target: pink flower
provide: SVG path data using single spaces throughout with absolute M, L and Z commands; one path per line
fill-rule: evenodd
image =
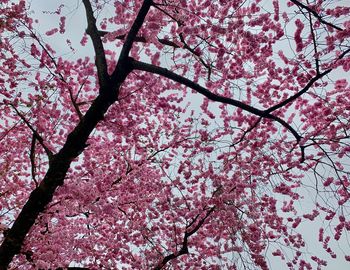
M 53 35 L 59 31 L 57 28 L 54 28 L 50 30 L 45 33 L 48 37 L 49 36 Z

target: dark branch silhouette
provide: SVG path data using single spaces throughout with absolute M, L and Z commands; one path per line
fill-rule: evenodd
M 269 113 L 268 114 L 281 108 L 292 102 L 305 93 L 312 87 L 314 83 L 322 78 L 331 72 L 334 69 L 327 69 L 327 70 L 321 73 L 319 73 L 309 81 L 305 87 L 294 95 L 290 97 L 276 105 L 264 111 L 265 113 Z M 343 58 L 346 54 L 350 52 L 350 49 L 349 49 L 345 51 L 336 59 L 339 60 Z
M 95 62 L 98 74 L 99 82 L 100 86 L 103 88 L 107 85 L 108 81 L 107 65 L 103 44 L 97 29 L 96 24 L 96 20 L 94 16 L 93 11 L 91 4 L 89 0 L 83 0 L 83 3 L 85 7 L 87 22 L 87 27 L 86 32 L 90 37 L 92 41 L 96 56 Z
M 326 21 L 314 10 L 299 1 L 295 0 L 290 0 L 291 2 L 300 7 L 304 9 L 305 9 L 312 14 L 322 23 L 340 31 L 342 31 L 344 30 L 340 27 Z
M 66 174 L 72 161 L 81 154 L 87 146 L 86 142 L 89 136 L 96 126 L 103 118 L 108 109 L 118 98 L 119 88 L 131 70 L 127 68 L 126 60 L 134 40 L 152 3 L 150 0 L 145 0 L 133 25 L 128 35 L 116 68 L 113 74 L 113 82 L 111 82 L 106 68 L 104 50 L 95 24 L 96 20 L 93 16 L 93 12 L 89 0 L 83 0 L 88 19 L 88 31 L 94 45 L 96 56 L 96 64 L 98 71 L 100 86 L 100 93 L 94 101 L 91 106 L 75 128 L 67 137 L 65 144 L 58 153 L 52 156 L 47 173 L 37 188 L 32 191 L 29 198 L 14 222 L 12 227 L 8 230 L 0 247 L 0 270 L 7 269 L 14 256 L 20 253 L 23 242 L 27 234 L 40 214 L 45 211 L 46 206 L 52 201 L 53 195 L 56 190 L 59 186 L 63 185 Z M 40 142 L 41 137 L 37 135 L 36 139 Z M 34 134 L 37 131 L 32 130 Z
M 188 87 L 194 90 L 208 98 L 210 100 L 226 104 L 232 105 L 243 110 L 264 118 L 273 120 L 279 123 L 291 132 L 298 142 L 301 140 L 301 137 L 295 129 L 282 119 L 277 116 L 273 115 L 269 113 L 249 105 L 237 100 L 215 94 L 210 91 L 202 86 L 192 81 L 169 70 L 165 68 L 160 67 L 132 59 L 130 59 L 131 67 L 136 70 L 144 71 L 160 75 L 164 77 L 172 80 Z
M 211 207 L 207 212 L 205 216 L 201 219 L 193 229 L 189 230 L 192 225 L 196 222 L 199 216 L 197 215 L 193 221 L 186 227 L 186 231 L 185 231 L 182 243 L 182 245 L 179 251 L 175 253 L 172 253 L 163 258 L 163 259 L 157 266 L 152 269 L 155 270 L 159 270 L 163 268 L 168 262 L 181 256 L 189 253 L 188 246 L 189 237 L 196 233 L 199 230 L 206 220 L 215 209 L 215 207 Z
M 87 23 L 86 32 L 89 36 L 93 44 L 95 55 L 95 61 L 99 85 L 99 94 L 92 102 L 90 107 L 83 116 L 80 111 L 72 92 L 69 92 L 71 100 L 79 116 L 79 121 L 76 126 L 69 134 L 63 146 L 57 153 L 53 153 L 45 144 L 43 139 L 21 112 L 13 105 L 15 111 L 33 133 L 33 138 L 31 146 L 30 159 L 33 179 L 37 187 L 31 192 L 27 201 L 16 218 L 11 228 L 7 230 L 0 248 L 0 270 L 7 269 L 15 255 L 20 253 L 25 238 L 39 216 L 44 212 L 51 201 L 56 190 L 63 184 L 67 173 L 73 160 L 79 156 L 87 146 L 87 141 L 90 135 L 97 125 L 103 120 L 104 116 L 111 105 L 118 101 L 119 90 L 132 70 L 136 70 L 153 73 L 193 89 L 210 100 L 234 106 L 259 117 L 258 121 L 249 128 L 243 135 L 242 140 L 246 133 L 256 127 L 262 118 L 278 122 L 295 137 L 297 143 L 294 147 L 300 146 L 302 156 L 301 161 L 305 158 L 304 152 L 305 146 L 299 145 L 302 137 L 293 127 L 280 117 L 272 113 L 289 104 L 308 91 L 316 81 L 321 79 L 332 71 L 332 67 L 320 73 L 318 59 L 316 59 L 317 75 L 310 80 L 303 89 L 285 100 L 265 110 L 259 109 L 240 101 L 213 93 L 204 87 L 167 69 L 139 61 L 129 57 L 134 42 L 147 42 L 146 38 L 137 35 L 141 28 L 150 9 L 154 4 L 152 0 L 144 0 L 140 9 L 127 35 L 120 35 L 115 38 L 124 41 L 117 65 L 110 76 L 107 71 L 107 62 L 101 37 L 107 33 L 97 29 L 93 8 L 89 0 L 82 0 L 85 8 Z M 199 220 L 200 215 L 196 216 L 186 227 L 181 246 L 179 250 L 164 257 L 154 269 L 161 269 L 170 261 L 189 252 L 189 238 L 201 228 L 207 219 L 214 212 L 215 207 L 204 209 L 204 217 Z M 40 182 L 35 179 L 35 149 L 36 141 L 40 143 L 49 158 L 49 167 L 44 177 Z M 326 21 L 316 12 L 306 5 L 296 0 L 290 0 L 299 7 L 306 10 L 324 24 L 337 30 L 342 31 L 340 27 Z M 176 48 L 183 47 L 170 40 L 164 39 L 157 39 L 161 44 Z M 184 36 L 180 34 L 180 44 L 184 44 L 183 48 L 198 56 L 195 50 L 187 45 Z M 339 56 L 338 60 L 342 59 L 350 50 L 349 48 Z M 130 173 L 134 168 L 128 167 L 126 174 Z M 88 268 L 68 267 L 68 269 L 86 269 Z M 203 65 L 210 69 L 203 60 L 200 60 Z M 53 57 L 48 54 L 57 68 Z M 122 178 L 118 178 L 112 185 L 117 183 Z M 155 154 L 150 155 L 151 159 Z M 41 44 L 44 51 L 45 47 Z M 315 37 L 313 37 L 315 45 Z

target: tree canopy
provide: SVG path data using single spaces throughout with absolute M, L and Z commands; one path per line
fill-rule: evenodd
M 100 0 L 52 1 L 48 10 L 39 10 L 34 1 L 0 0 L 0 7 L 0 233 L 0 269 L 265 269 L 271 269 L 276 261 L 286 269 L 324 269 L 331 260 L 350 261 L 350 248 L 335 248 L 347 241 L 350 228 L 350 136 L 350 6 L 348 0 L 244 0 Z M 313 251 L 310 246 L 320 246 Z

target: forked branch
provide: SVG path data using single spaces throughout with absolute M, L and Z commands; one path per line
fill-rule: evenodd
M 331 72 L 334 69 L 330 68 L 321 73 L 317 73 L 317 75 L 310 80 L 303 89 L 298 92 L 292 96 L 281 102 L 275 105 L 264 111 L 265 113 L 269 114 L 283 107 L 292 102 L 305 93 L 312 87 L 315 82 L 321 79 Z M 349 49 L 340 54 L 339 56 L 336 60 L 336 61 L 340 60 L 346 56 L 346 54 L 350 52 L 350 49 Z
M 323 77 L 330 73 L 332 70 L 333 69 L 330 69 L 318 74 L 310 80 L 304 88 L 292 96 L 281 102 L 273 106 L 266 110 L 265 111 L 266 113 L 270 113 L 279 109 L 283 107 L 292 102 L 305 93 L 312 87 L 315 82 L 319 80 Z
M 102 88 L 106 87 L 107 83 L 108 85 L 107 79 L 109 78 L 107 70 L 107 65 L 103 44 L 97 28 L 96 25 L 96 20 L 94 16 L 93 11 L 91 4 L 89 0 L 83 0 L 83 3 L 85 7 L 87 22 L 87 27 L 86 32 L 90 37 L 92 41 L 95 53 L 95 58 L 96 56 L 95 62 L 98 74 L 99 83 Z
M 306 10 L 315 16 L 320 22 L 324 24 L 340 31 L 342 31 L 344 30 L 340 27 L 324 20 L 317 12 L 308 6 L 304 4 L 299 1 L 295 0 L 289 0 L 293 3 L 299 7 L 304 9 Z
M 127 69 L 127 72 L 131 70 L 129 70 L 129 65 L 128 58 L 130 51 L 134 42 L 137 37 L 138 32 L 142 26 L 149 10 L 153 3 L 153 1 L 151 0 L 144 0 L 144 1 L 139 11 L 137 16 L 134 21 L 125 39 L 125 41 L 120 54 L 119 57 L 117 65 L 112 75 L 112 82 L 119 80 L 128 74 L 124 74 L 123 70 Z
M 115 71 L 118 75 L 112 83 L 107 72 L 107 68 L 103 46 L 95 25 L 96 21 L 93 15 L 93 11 L 89 0 L 82 0 L 85 6 L 88 19 L 88 31 L 94 44 L 96 56 L 96 62 L 100 84 L 100 93 L 93 102 L 81 120 L 77 125 L 69 134 L 62 148 L 53 156 L 46 174 L 40 183 L 38 187 L 34 189 L 3 240 L 0 246 L 0 270 L 7 269 L 12 260 L 15 255 L 20 253 L 25 237 L 34 224 L 37 218 L 45 209 L 47 205 L 51 202 L 56 189 L 63 184 L 68 170 L 72 161 L 82 153 L 87 146 L 86 143 L 91 133 L 102 119 L 111 105 L 117 101 L 120 86 L 124 81 L 130 71 L 127 67 L 127 61 L 125 61 L 132 45 L 133 40 L 143 23 L 145 17 L 153 1 L 145 0 L 141 9 L 128 35 L 125 47 L 123 47 L 125 55 L 119 58 L 120 62 Z M 22 116 L 23 121 L 27 124 L 49 155 L 51 153 L 47 147 L 43 144 L 43 140 L 40 136 L 27 120 Z M 126 66 L 119 64 L 124 62 Z M 21 115 L 15 107 L 16 112 Z
M 163 268 L 168 262 L 181 256 L 189 253 L 188 247 L 188 243 L 189 237 L 196 233 L 202 226 L 206 220 L 215 209 L 215 206 L 209 209 L 205 215 L 197 224 L 194 228 L 190 229 L 192 226 L 197 220 L 199 216 L 196 216 L 195 218 L 186 228 L 183 239 L 181 248 L 178 252 L 174 253 L 172 253 L 163 258 L 163 260 L 152 270 L 159 270 Z
M 277 116 L 273 115 L 268 112 L 261 110 L 237 100 L 236 100 L 213 93 L 207 89 L 200 85 L 165 68 L 160 67 L 150 64 L 138 61 L 134 59 L 130 58 L 131 67 L 136 70 L 144 71 L 160 75 L 164 77 L 172 80 L 188 87 L 205 96 L 210 100 L 226 104 L 232 105 L 243 110 L 251 113 L 260 117 L 273 120 L 279 123 L 284 127 L 291 132 L 297 141 L 298 143 L 301 139 L 301 137 L 295 129 L 282 119 Z

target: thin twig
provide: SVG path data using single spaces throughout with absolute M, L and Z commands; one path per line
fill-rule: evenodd
M 316 39 L 315 32 L 313 28 L 312 21 L 311 13 L 309 11 L 308 17 L 310 24 L 310 30 L 313 42 L 315 56 L 315 60 L 316 70 L 317 74 L 320 74 L 320 68 L 318 56 L 317 44 Z

